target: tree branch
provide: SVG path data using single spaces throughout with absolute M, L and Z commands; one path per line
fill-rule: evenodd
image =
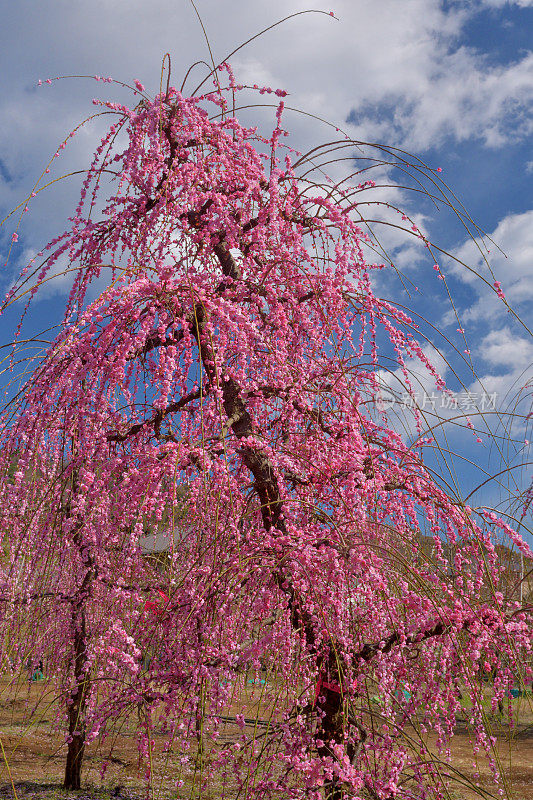
M 466 630 L 476 623 L 486 625 L 490 623 L 494 626 L 495 620 L 491 614 L 488 613 L 480 618 L 474 617 L 464 620 L 462 624 L 457 628 L 451 624 L 444 623 L 443 621 L 439 621 L 429 628 L 423 631 L 408 636 L 403 640 L 405 645 L 418 645 L 429 639 L 441 636 L 450 633 L 454 630 Z M 394 646 L 400 642 L 401 638 L 399 632 L 394 632 L 387 638 L 378 642 L 365 644 L 353 657 L 355 661 L 363 661 L 368 662 L 379 652 L 386 654 L 390 652 Z
M 157 411 L 150 419 L 144 420 L 129 427 L 126 431 L 121 433 L 117 431 L 106 434 L 107 441 L 112 442 L 122 442 L 138 433 L 145 427 L 152 425 L 157 433 L 161 422 L 169 415 L 181 409 L 190 402 L 208 394 L 209 387 L 205 386 L 189 393 L 179 400 L 171 404 L 164 409 Z

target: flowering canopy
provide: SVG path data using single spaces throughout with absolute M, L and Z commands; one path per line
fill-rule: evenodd
M 241 125 L 228 109 L 224 90 L 189 98 L 171 88 L 151 101 L 145 98 L 133 110 L 107 102 L 118 117 L 98 147 L 69 230 L 51 244 L 39 280 L 65 255 L 76 272 L 62 330 L 37 368 L 3 432 L 1 456 L 5 470 L 17 471 L 2 489 L 2 507 L 10 528 L 2 562 L 2 648 L 6 658 L 8 634 L 47 609 L 39 626 L 23 629 L 32 649 L 61 680 L 67 703 L 71 763 L 81 763 L 84 745 L 136 705 L 145 709 L 140 748 L 148 754 L 152 721 L 162 712 L 171 746 L 180 745 L 185 779 L 204 785 L 214 775 L 225 783 L 225 796 L 270 797 L 445 797 L 447 790 L 429 752 L 421 756 L 423 732 L 432 727 L 443 750 L 462 709 L 460 685 L 473 695 L 469 721 L 477 744 L 490 754 L 492 743 L 484 729 L 480 673 L 493 673 L 493 705 L 505 698 L 530 648 L 531 613 L 499 590 L 501 572 L 490 529 L 503 530 L 527 555 L 531 551 L 502 521 L 451 500 L 423 464 L 422 442 L 409 447 L 376 410 L 378 344 L 388 339 L 409 387 L 407 361 L 416 356 L 445 388 L 414 337 L 408 314 L 375 294 L 353 199 L 336 185 L 308 187 L 297 178 L 298 155 L 282 146 L 282 100 L 269 139 Z M 239 715 L 236 740 L 216 745 L 229 703 L 245 669 L 265 673 L 264 706 L 273 709 L 261 735 Z M 155 530 L 169 535 L 168 554 L 162 569 L 140 550 L 140 538 Z M 102 204 L 98 191 L 107 172 L 116 176 L 113 194 Z M 86 302 L 91 283 L 105 275 L 108 286 L 95 301 Z M 229 70 L 230 91 L 239 91 Z

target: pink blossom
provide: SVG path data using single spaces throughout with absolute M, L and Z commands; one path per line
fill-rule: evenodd
M 403 307 L 377 294 L 373 272 L 387 267 L 365 261 L 370 241 L 352 210 L 352 191 L 333 180 L 309 194 L 302 186 L 299 156 L 284 144 L 281 101 L 266 132 L 243 126 L 230 112 L 236 85 L 229 67 L 222 65 L 217 86 L 201 98 L 175 95 L 146 99 L 133 110 L 111 100 L 96 103 L 113 112 L 114 123 L 98 143 L 67 227 L 39 252 L 36 288 L 68 262 L 73 282 L 60 327 L 0 425 L 0 506 L 9 539 L 1 565 L 0 651 L 5 663 L 23 633 L 25 650 L 44 660 L 57 683 L 71 744 L 106 734 L 113 723 L 133 725 L 140 759 L 151 780 L 153 725 L 177 753 L 193 793 L 203 792 L 201 780 L 220 786 L 228 774 L 252 798 L 331 796 L 341 780 L 347 794 L 389 798 L 403 787 L 414 796 L 446 797 L 449 787 L 425 757 L 405 745 L 414 720 L 421 732 L 434 731 L 445 763 L 447 745 L 464 710 L 459 687 L 479 687 L 479 667 L 491 666 L 497 706 L 531 639 L 531 608 L 518 608 L 503 579 L 497 545 L 503 537 L 528 558 L 531 551 L 517 531 L 493 512 L 462 505 L 427 464 L 422 453 L 439 440 L 413 408 L 414 443 L 375 410 L 383 354 L 390 372 L 397 372 L 413 405 L 416 391 L 409 365 L 414 361 L 449 400 L 451 393 L 424 348 L 423 330 Z M 467 706 L 473 747 L 491 753 L 484 698 L 473 690 Z M 276 711 L 259 741 L 254 717 L 258 702 Z M 197 784 L 198 733 L 210 752 Z M 235 708 L 235 696 L 247 696 L 246 707 Z M 376 184 L 367 180 L 359 186 L 370 193 Z M 227 724 L 234 740 L 220 735 Z M 482 444 L 469 417 L 465 423 Z

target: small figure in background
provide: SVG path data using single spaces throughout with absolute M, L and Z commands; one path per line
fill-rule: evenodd
M 31 673 L 29 679 L 31 681 L 39 681 L 44 679 L 43 662 L 41 658 L 37 664 L 30 668 Z M 31 662 L 28 663 L 31 665 Z

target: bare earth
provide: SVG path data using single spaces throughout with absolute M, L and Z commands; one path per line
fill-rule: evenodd
M 20 683 L 16 692 L 0 679 L 0 798 L 29 798 L 41 800 L 53 800 L 108 798 L 167 800 L 199 796 L 185 786 L 181 794 L 176 787 L 179 771 L 176 757 L 162 752 L 166 738 L 156 735 L 153 768 L 154 780 L 149 788 L 145 783 L 145 764 L 140 762 L 133 727 L 120 730 L 102 744 L 97 740 L 89 745 L 85 756 L 83 778 L 84 789 L 79 792 L 65 792 L 60 787 L 64 765 L 65 747 L 60 733 L 53 731 L 55 708 L 53 687 L 44 683 Z M 516 800 L 533 800 L 533 702 L 531 697 L 512 702 L 519 722 L 510 740 L 504 727 L 495 724 L 494 732 L 498 739 L 496 749 L 507 784 L 504 788 L 504 796 Z M 452 762 L 473 784 L 477 783 L 496 794 L 486 759 L 481 755 L 475 767 L 467 731 L 460 725 L 452 742 Z M 258 700 L 256 687 L 245 685 L 242 690 L 248 713 Z M 451 797 L 463 800 L 481 796 L 466 784 L 460 790 L 453 788 Z M 112 756 L 105 775 L 100 777 L 101 761 L 112 752 Z M 228 721 L 224 739 L 232 738 L 238 729 Z M 215 800 L 225 796 L 214 788 L 210 796 Z M 228 712 L 235 714 L 239 710 L 237 702 Z M 431 735 L 426 743 L 433 750 Z

